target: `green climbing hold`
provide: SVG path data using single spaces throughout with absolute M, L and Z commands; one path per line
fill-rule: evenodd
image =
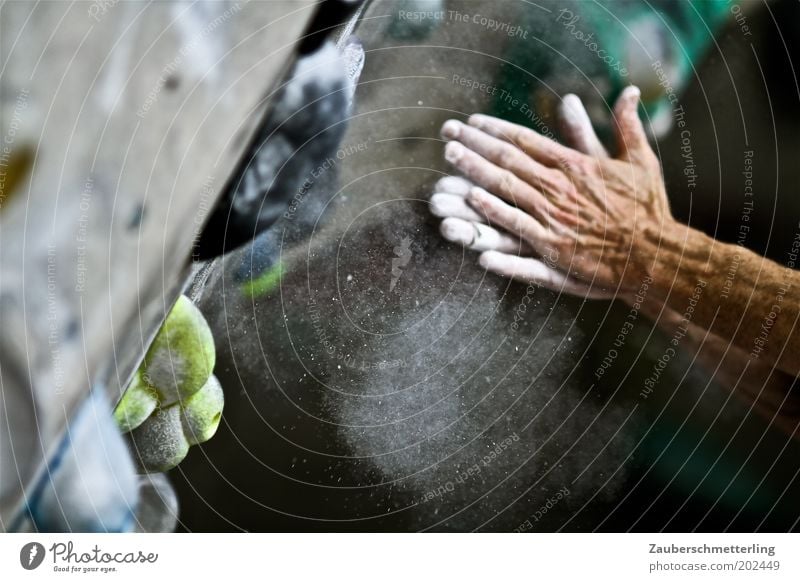
M 134 458 L 137 462 L 140 473 L 151 473 L 167 471 L 178 465 L 187 455 L 189 448 L 189 444 L 183 432 L 180 408 L 178 404 L 159 409 L 139 426 L 129 434 Z
M 213 371 L 215 360 L 215 351 L 213 337 L 208 325 L 199 309 L 186 296 L 180 296 L 146 354 L 142 369 L 142 378 L 157 391 L 162 406 L 166 406 L 190 397 L 204 385 Z
M 137 371 L 132 382 L 123 395 L 114 411 L 114 418 L 122 433 L 127 433 L 141 425 L 153 412 L 159 404 L 155 390 L 144 382 Z
M 249 297 L 256 298 L 260 297 L 268 293 L 277 288 L 281 281 L 281 277 L 285 274 L 285 270 L 281 262 L 258 276 L 253 278 L 241 285 L 241 290 L 244 295 Z
M 191 445 L 195 445 L 208 441 L 215 433 L 220 422 L 224 401 L 223 389 L 216 377 L 212 375 L 204 386 L 181 405 L 182 420 L 184 434 Z

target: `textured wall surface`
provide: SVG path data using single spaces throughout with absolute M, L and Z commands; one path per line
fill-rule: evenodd
M 71 416 L 93 386 L 106 387 L 114 401 L 187 278 L 193 241 L 254 130 L 275 82 L 291 62 L 295 42 L 313 13 L 312 1 L 245 2 L 5 2 L 0 5 L 0 101 L 3 176 L 16 168 L 13 191 L 5 178 L 0 199 L 0 368 L 3 399 L 0 405 L 0 530 L 22 500 L 22 490 L 43 467 Z
M 610 370 L 598 379 L 595 374 L 620 331 L 628 310 L 605 302 L 583 302 L 484 274 L 473 255 L 443 241 L 426 205 L 434 182 L 448 173 L 438 132 L 443 120 L 495 108 L 497 93 L 464 87 L 453 76 L 494 86 L 506 57 L 524 45 L 550 63 L 558 58 L 542 47 L 568 47 L 574 57 L 549 93 L 592 90 L 582 72 L 595 69 L 595 57 L 569 44 L 568 31 L 553 23 L 554 14 L 517 2 L 448 2 L 445 7 L 500 22 L 530 24 L 528 39 L 447 17 L 428 29 L 397 29 L 397 4 L 374 1 L 357 30 L 368 52 L 354 113 L 339 157 L 321 169 L 312 189 L 298 198 L 289 215 L 251 248 L 216 263 L 199 302 L 217 336 L 217 373 L 227 393 L 221 432 L 171 474 L 182 497 L 182 524 L 189 530 L 514 530 L 529 520 L 537 531 L 564 530 L 754 527 L 765 514 L 768 527 L 787 527 L 779 510 L 798 464 L 786 458 L 797 448 L 688 364 L 692 355 L 674 360 L 650 399 L 640 398 L 642 384 L 663 352 L 667 341 L 641 317 Z M 698 129 L 696 153 L 703 168 L 702 187 L 694 195 L 697 206 L 713 217 L 719 184 L 704 181 L 716 175 L 718 143 Z M 678 213 L 687 208 L 678 137 L 670 134 L 659 146 Z M 716 120 L 693 84 L 684 105 L 700 128 Z M 718 112 L 730 90 L 720 81 L 708 90 Z M 262 285 L 243 288 L 242 273 L 262 275 Z M 725 32 L 730 54 L 742 56 L 731 31 Z M 544 108 L 540 122 L 556 127 Z M 787 514 L 796 519 L 797 506 L 789 504 Z M 735 71 L 746 80 L 749 68 Z

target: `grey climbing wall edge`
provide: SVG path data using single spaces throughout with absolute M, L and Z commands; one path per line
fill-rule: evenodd
M 296 44 L 318 3 L 309 0 L 233 1 L 192 3 L 61 2 L 0 3 L 0 170 L 19 160 L 30 160 L 26 168 L 15 168 L 14 191 L 0 189 L 0 480 L 0 532 L 25 502 L 25 488 L 37 478 L 79 403 L 94 386 L 105 386 L 111 400 L 117 399 L 148 344 L 185 283 L 193 241 L 268 105 L 275 83 L 291 64 Z

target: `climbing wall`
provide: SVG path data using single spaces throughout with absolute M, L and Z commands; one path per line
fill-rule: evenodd
M 279 222 L 250 246 L 213 263 L 192 291 L 217 336 L 217 373 L 226 391 L 226 407 L 219 433 L 171 473 L 182 501 L 181 523 L 186 530 L 413 531 L 567 531 L 684 528 L 754 527 L 763 520 L 771 527 L 789 527 L 797 514 L 795 505 L 782 515 L 797 463 L 775 463 L 775 452 L 798 449 L 691 365 L 691 355 L 674 359 L 652 398 L 642 399 L 641 388 L 668 341 L 640 317 L 620 348 L 610 356 L 628 312 L 608 302 L 584 302 L 485 274 L 473 255 L 443 241 L 427 205 L 434 183 L 451 171 L 442 158 L 441 122 L 478 111 L 498 113 L 547 133 L 559 134 L 551 107 L 566 90 L 582 95 L 601 130 L 608 127 L 608 102 L 626 79 L 609 71 L 577 33 L 586 35 L 611 21 L 600 42 L 631 40 L 612 33 L 620 22 L 635 23 L 627 67 L 646 65 L 641 84 L 651 83 L 645 120 L 660 149 L 674 206 L 719 206 L 715 143 L 696 151 L 703 159 L 702 189 L 687 197 L 679 134 L 669 134 L 650 61 L 660 57 L 677 87 L 691 82 L 721 16 L 709 2 L 698 27 L 676 3 L 617 3 L 620 13 L 584 14 L 581 2 L 372 2 L 355 31 L 365 44 L 366 61 L 348 131 L 337 153 L 315 167 Z M 694 124 L 715 124 L 703 88 L 684 104 Z M 661 17 L 685 33 L 685 54 L 659 42 Z M 433 15 L 421 20 L 400 15 L 427 3 Z M 729 101 L 731 89 L 722 83 L 712 99 Z M 712 211 L 704 226 L 714 227 Z
M 93 387 L 115 402 L 189 275 L 192 244 L 265 111 L 275 82 L 291 64 L 295 42 L 315 12 L 313 1 L 245 2 L 226 1 L 193 3 L 89 2 L 4 2 L 0 7 L 0 109 L 2 113 L 0 211 L 0 417 L 0 530 L 6 530 L 33 492 L 75 412 Z

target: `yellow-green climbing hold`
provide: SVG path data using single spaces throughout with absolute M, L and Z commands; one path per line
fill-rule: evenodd
M 190 446 L 207 441 L 214 435 L 220 422 L 224 401 L 223 391 L 217 378 L 212 375 L 215 362 L 215 348 L 210 329 L 202 314 L 186 296 L 180 296 L 146 354 L 144 361 L 113 413 L 122 433 L 126 433 L 140 472 L 147 473 L 167 471 L 180 463 L 188 453 Z
M 191 445 L 195 445 L 208 441 L 215 433 L 220 422 L 224 401 L 222 388 L 216 377 L 212 375 L 204 386 L 181 405 L 182 421 L 184 434 Z
M 130 433 L 133 455 L 138 464 L 140 473 L 149 473 L 166 471 L 175 467 L 185 458 L 189 449 L 189 443 L 184 435 L 181 423 L 181 412 L 178 404 L 159 409 L 137 428 Z
M 120 400 L 114 412 L 114 418 L 122 433 L 126 433 L 136 428 L 146 420 L 159 405 L 155 390 L 144 382 L 138 372 Z
M 143 379 L 157 391 L 161 405 L 166 406 L 187 398 L 202 388 L 213 371 L 215 360 L 215 349 L 211 331 L 199 309 L 186 296 L 180 296 L 146 354 L 141 370 Z

